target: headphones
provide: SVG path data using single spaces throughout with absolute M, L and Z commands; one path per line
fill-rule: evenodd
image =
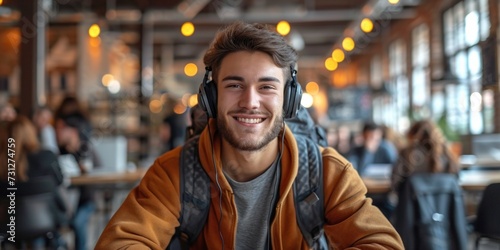
M 198 100 L 199 105 L 206 113 L 209 118 L 216 118 L 217 112 L 217 88 L 215 82 L 208 77 L 211 71 L 211 67 L 205 67 L 206 71 L 202 82 L 199 87 Z M 290 65 L 291 79 L 285 84 L 284 91 L 284 95 L 283 112 L 286 119 L 295 117 L 299 109 L 302 96 L 302 92 L 301 85 L 297 82 L 296 77 L 297 71 Z

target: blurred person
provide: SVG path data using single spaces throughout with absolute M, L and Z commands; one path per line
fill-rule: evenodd
M 17 114 L 17 112 L 15 108 L 9 103 L 5 103 L 0 109 L 0 122 L 3 121 L 12 121 L 16 118 Z
M 65 214 L 66 210 L 66 205 L 57 187 L 63 182 L 63 178 L 59 164 L 56 156 L 52 151 L 41 148 L 38 139 L 36 129 L 32 122 L 26 117 L 22 115 L 17 115 L 15 119 L 7 123 L 5 133 L 0 133 L 0 139 L 3 143 L 0 144 L 0 158 L 2 162 L 7 163 L 12 156 L 7 156 L 8 149 L 14 149 L 13 159 L 15 162 L 15 176 L 9 175 L 10 177 L 14 177 L 17 182 L 30 182 L 30 179 L 38 177 L 48 177 L 53 183 L 50 188 L 54 188 L 49 191 L 55 193 L 54 203 L 51 205 L 58 228 L 68 225 L 68 219 Z M 62 249 L 66 248 L 66 244 L 58 232 L 54 232 L 54 237 L 49 248 L 53 249 Z M 7 167 L 2 167 L 0 173 L 0 185 L 4 191 L 8 187 L 7 182 Z M 49 244 L 49 238 L 43 237 L 35 241 L 33 247 L 44 247 Z M 7 148 L 9 138 L 15 140 L 11 143 L 16 148 Z M 24 190 L 24 192 L 35 194 L 39 189 L 33 190 Z M 48 187 L 40 187 L 40 190 L 44 190 Z
M 459 165 L 455 155 L 451 153 L 446 140 L 438 127 L 430 120 L 422 120 L 414 123 L 407 132 L 408 145 L 400 152 L 398 160 L 394 166 L 391 178 L 391 188 L 390 201 L 392 206 L 396 208 L 392 221 L 403 239 L 406 249 L 466 249 L 467 245 L 467 225 L 461 189 L 458 182 Z M 419 180 L 412 183 L 405 183 L 412 175 Z M 424 185 L 421 190 L 413 185 Z M 437 175 L 443 173 L 451 174 L 452 177 L 445 175 Z M 450 182 L 454 175 L 457 182 Z M 444 193 L 434 193 L 436 189 Z M 412 218 L 408 218 L 415 214 L 420 214 Z M 422 209 L 426 212 L 415 212 Z M 422 176 L 418 174 L 432 174 Z
M 66 95 L 60 103 L 54 114 L 55 119 L 56 119 L 62 116 L 73 114 L 78 114 L 84 117 L 85 119 L 89 119 L 87 112 L 84 110 L 80 102 L 76 96 L 70 95 Z
M 342 156 L 347 157 L 348 154 L 351 149 L 351 148 L 355 146 L 352 133 L 350 128 L 346 125 L 340 125 L 337 130 L 337 143 L 333 146 Z
M 337 129 L 333 126 L 329 126 L 327 130 L 327 142 L 328 146 L 335 148 L 338 143 L 339 139 L 338 137 L 338 133 Z
M 414 173 L 453 173 L 458 175 L 460 169 L 457 157 L 451 152 L 447 142 L 441 131 L 434 122 L 427 120 L 421 120 L 413 124 L 407 132 L 408 145 L 399 153 L 398 159 L 394 166 L 391 178 L 392 191 L 397 191 L 399 187 L 406 179 L 406 178 Z
M 382 130 L 378 125 L 372 122 L 368 122 L 364 124 L 362 131 L 362 138 L 363 140 L 362 145 L 352 148 L 348 154 L 348 159 L 353 165 L 361 176 L 364 176 L 364 171 L 369 164 L 394 164 L 397 159 L 397 151 L 392 143 L 382 138 Z
M 365 177 L 365 171 L 369 165 L 376 164 L 389 164 L 391 165 L 395 163 L 397 159 L 397 151 L 393 144 L 383 139 L 382 136 L 382 131 L 380 127 L 373 122 L 366 122 L 363 127 L 361 136 L 362 138 L 362 144 L 351 149 L 347 158 L 351 162 L 358 172 L 359 176 Z M 388 194 L 371 194 L 370 196 L 373 200 L 373 204 L 380 209 L 387 219 L 391 218 L 394 208 L 389 201 L 389 197 Z
M 177 114 L 173 113 L 165 117 L 160 125 L 159 130 L 159 136 L 162 143 L 163 149 L 161 153 L 163 153 L 183 144 L 186 139 L 187 119 L 184 114 Z
M 91 126 L 88 120 L 78 112 L 73 114 L 63 115 L 57 118 L 56 123 L 56 135 L 61 155 L 70 154 L 74 156 L 80 170 L 81 174 L 86 174 L 93 168 L 100 167 L 101 163 L 95 151 L 90 139 L 91 131 Z M 83 250 L 87 249 L 87 233 L 89 220 L 96 208 L 94 191 L 91 187 L 85 186 L 79 186 L 79 198 L 76 210 L 71 219 L 71 226 L 75 234 L 75 250 Z
M 52 124 L 53 120 L 53 114 L 51 109 L 45 106 L 42 106 L 37 108 L 33 117 L 33 121 L 37 128 L 39 137 L 41 144 L 41 148 L 49 150 L 55 153 L 55 154 L 59 154 L 59 150 L 56 139 L 55 130 Z
M 386 125 L 381 125 L 382 135 L 383 140 L 385 140 L 393 144 L 397 151 L 398 152 L 404 148 L 406 144 L 406 140 L 405 140 L 404 136 L 399 133 L 392 128 Z

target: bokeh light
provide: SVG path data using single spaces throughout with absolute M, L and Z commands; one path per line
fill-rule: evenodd
M 325 60 L 325 68 L 330 71 L 333 71 L 337 69 L 338 65 L 339 64 L 335 61 L 334 61 L 332 57 L 330 57 Z
M 283 36 L 285 36 L 289 33 L 291 29 L 290 24 L 286 21 L 281 21 L 276 25 L 277 32 Z
M 189 22 L 185 22 L 181 27 L 181 32 L 184 36 L 188 37 L 194 34 L 195 28 L 193 23 Z
M 88 32 L 89 36 L 93 38 L 95 38 L 99 36 L 101 31 L 101 30 L 98 24 L 92 24 L 89 29 Z
M 368 33 L 372 31 L 373 30 L 373 26 L 374 26 L 372 21 L 368 18 L 364 18 L 364 20 L 363 18 L 360 24 L 360 27 L 363 32 Z

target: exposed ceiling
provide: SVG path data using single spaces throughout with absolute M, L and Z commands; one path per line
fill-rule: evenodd
M 63 27 L 81 22 L 84 17 L 83 12 L 91 12 L 105 24 L 107 31 L 120 33 L 127 43 L 134 45 L 138 40 L 141 23 L 149 24 L 153 32 L 153 40 L 155 47 L 155 57 L 160 57 L 162 46 L 171 46 L 174 62 L 199 60 L 202 56 L 217 30 L 225 24 L 235 20 L 266 23 L 274 25 L 281 20 L 287 20 L 291 25 L 291 32 L 287 37 L 298 50 L 301 61 L 321 64 L 334 48 L 346 34 L 360 36 L 357 30 L 359 22 L 363 17 L 372 17 L 377 23 L 377 19 L 384 18 L 384 13 L 390 12 L 389 21 L 413 17 L 412 7 L 416 6 L 420 0 L 403 0 L 396 6 L 391 5 L 385 0 L 46 0 L 46 6 L 52 13 L 49 25 L 55 27 Z M 185 37 L 180 34 L 180 25 L 186 21 L 191 21 L 196 27 L 195 33 L 189 37 Z M 4 7 L 15 9 L 20 5 L 31 1 L 5 0 Z

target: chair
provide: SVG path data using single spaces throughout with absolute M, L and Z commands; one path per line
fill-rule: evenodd
M 398 194 L 399 199 L 394 216 L 394 226 L 400 235 L 407 250 L 418 249 L 432 250 L 461 249 L 465 250 L 467 246 L 466 216 L 461 187 L 459 186 L 456 175 L 441 173 L 418 173 L 411 176 L 400 186 Z
M 476 219 L 474 223 L 474 232 L 477 234 L 475 244 L 475 249 L 478 249 L 481 239 L 486 238 L 496 242 L 500 244 L 500 183 L 494 183 L 488 185 L 485 189 L 477 210 Z
M 29 182 L 22 183 L 20 182 L 16 183 L 15 197 L 12 201 L 9 199 L 2 199 L 0 206 L 2 210 L 0 214 L 0 220 L 4 243 L 9 242 L 8 238 L 13 236 L 7 233 L 10 227 L 6 225 L 11 222 L 11 216 L 15 216 L 15 241 L 17 245 L 20 242 L 28 243 L 39 237 L 47 236 L 48 234 L 57 230 L 56 216 L 54 212 L 55 206 L 55 194 L 53 191 L 54 183 L 50 178 L 42 177 L 29 179 Z M 15 211 L 15 214 L 9 214 L 8 210 Z

